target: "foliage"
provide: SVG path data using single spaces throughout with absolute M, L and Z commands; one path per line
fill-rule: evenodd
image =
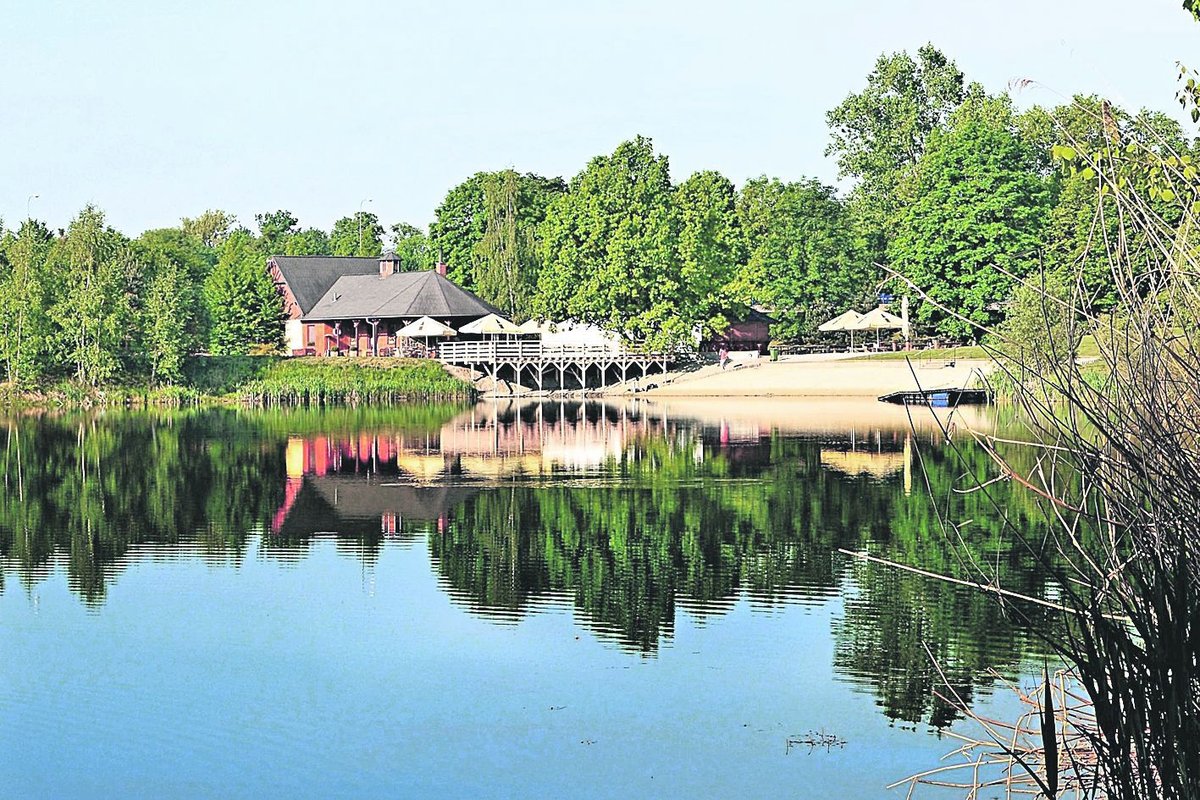
M 203 294 L 211 325 L 209 350 L 217 355 L 246 353 L 255 342 L 277 345 L 282 337 L 282 307 L 281 300 L 265 268 L 262 252 L 247 231 L 236 231 L 223 243 L 217 264 L 204 283 Z
M 336 256 L 378 257 L 382 251 L 382 237 L 385 230 L 374 213 L 360 211 L 351 216 L 337 220 L 329 237 L 330 254 Z
M 86 206 L 70 224 L 63 239 L 57 243 L 49 258 L 54 272 L 71 277 L 63 283 L 49 310 L 49 315 L 57 327 L 58 353 L 80 383 L 93 386 L 114 378 L 120 371 L 122 354 L 129 339 L 130 327 L 134 320 L 131 290 L 139 279 L 142 267 L 135 254 L 121 236 L 106 225 L 103 214 L 93 206 Z
M 487 175 L 483 183 L 485 228 L 483 237 L 475 246 L 473 257 L 476 291 L 480 297 L 501 309 L 509 316 L 522 322 L 532 316 L 532 306 L 540 265 L 536 246 L 535 225 L 518 214 L 520 178 L 513 169 Z
M 891 264 L 904 283 L 920 292 L 923 300 L 916 308 L 916 319 L 954 338 L 980 338 L 980 328 L 996 324 L 1012 283 L 1009 274 L 1023 275 L 1039 247 L 1050 199 L 1047 183 L 1037 172 L 1030 148 L 1018 138 L 1009 99 L 987 97 L 977 91 L 956 111 L 947 130 L 934 133 L 913 177 L 913 201 L 898 215 L 897 234 L 889 249 Z
M 206 248 L 216 249 L 232 231 L 237 223 L 236 216 L 220 210 L 209 209 L 204 212 L 194 219 L 185 217 L 181 219 L 180 229 L 185 235 L 198 239 Z
M 676 188 L 673 203 L 678 219 L 678 250 L 680 287 L 685 296 L 681 307 L 695 310 L 697 318 L 706 330 L 721 330 L 732 316 L 735 320 L 746 309 L 735 295 L 734 283 L 746 258 L 746 246 L 737 211 L 737 193 L 732 183 L 717 171 L 705 171 L 694 174 Z
M 330 255 L 332 248 L 329 236 L 319 229 L 315 228 L 305 228 L 284 237 L 282 255 L 291 256 Z
M 196 309 L 200 305 L 194 283 L 180 267 L 172 262 L 168 262 L 157 270 L 150 282 L 143 311 L 144 346 L 150 363 L 149 376 L 151 383 L 178 383 L 181 379 L 184 360 L 195 349 L 198 342 L 195 333 Z
M 428 236 L 420 229 L 408 223 L 401 222 L 393 225 L 391 229 L 394 252 L 400 257 L 401 271 L 420 271 L 435 268 L 435 256 Z
M 284 210 L 278 210 L 274 212 L 256 214 L 255 219 L 259 229 L 260 245 L 263 255 L 270 255 L 281 254 L 285 252 L 287 239 L 299 232 L 299 220 L 291 212 Z
M 707 321 L 714 310 L 714 297 L 698 297 L 684 284 L 678 247 L 680 224 L 666 156 L 655 155 L 650 139 L 640 137 L 620 145 L 612 155 L 597 157 L 574 179 L 568 192 L 552 204 L 541 229 L 544 266 L 539 279 L 537 313 L 544 317 L 592 322 L 652 349 L 673 347 L 691 339 L 695 327 Z M 708 263 L 700 269 L 713 269 Z
M 1138 274 L 1143 273 L 1154 258 L 1154 248 L 1141 231 L 1123 224 L 1112 197 L 1098 193 L 1096 171 L 1056 169 L 1069 160 L 1062 157 L 1074 153 L 1098 153 L 1117 136 L 1151 149 L 1162 156 L 1190 152 L 1178 122 L 1162 114 L 1145 111 L 1133 115 L 1097 96 L 1076 96 L 1072 102 L 1049 110 L 1035 106 L 1018 120 L 1024 138 L 1029 141 L 1050 174 L 1056 199 L 1049 217 L 1045 254 L 1047 269 L 1078 274 L 1084 305 L 1091 311 L 1107 311 L 1117 304 L 1116 288 L 1122 277 L 1113 274 L 1113 265 L 1095 242 L 1130 237 L 1130 266 Z M 1125 176 L 1138 182 L 1137 191 L 1146 192 L 1148 183 L 1132 174 Z M 1155 201 L 1160 213 L 1173 214 L 1169 204 Z
M 1027 277 L 1026 282 L 1016 287 L 1006 311 L 1005 318 L 998 331 L 999 346 L 1007 360 L 1017 369 L 1030 371 L 1023 378 L 1030 379 L 1077 357 L 1082 331 L 1072 312 L 1077 304 L 1072 294 L 1073 281 L 1061 272 L 1046 273 L 1038 272 Z
M 0 282 L 0 357 L 3 361 L 6 379 L 20 386 L 27 386 L 35 382 L 50 366 L 48 343 L 51 331 L 48 307 L 46 264 L 53 242 L 50 232 L 42 223 L 27 219 L 21 226 L 16 236 L 7 243 L 6 252 L 7 269 Z
M 484 187 L 492 173 L 479 172 L 451 189 L 435 212 L 436 218 L 430 229 L 430 239 L 434 257 L 448 264 L 448 277 L 465 288 L 473 290 L 477 286 L 476 265 L 476 252 L 486 233 L 488 220 Z M 517 219 L 522 223 L 537 225 L 545 216 L 549 204 L 567 188 L 560 178 L 547 178 L 531 173 L 518 176 Z
M 739 288 L 745 297 L 768 304 L 779 323 L 772 332 L 776 338 L 791 339 L 812 331 L 817 324 L 849 307 L 866 304 L 876 283 L 873 266 L 857 251 L 853 238 L 853 225 L 845 205 L 839 201 L 833 189 L 814 180 L 787 183 L 762 177 L 746 183 L 738 199 L 738 214 L 750 255 L 739 277 Z
M 243 385 L 237 390 L 240 395 L 258 404 L 268 404 L 385 403 L 434 399 L 474 399 L 474 387 L 451 375 L 436 361 L 422 360 L 370 359 L 288 358 L 270 361 L 257 378 Z
M 965 97 L 963 74 L 952 61 L 930 43 L 918 49 L 916 60 L 904 52 L 879 57 L 863 91 L 850 95 L 827 115 L 831 138 L 826 154 L 836 156 L 840 176 L 858 179 L 857 192 L 864 213 L 885 230 L 903 201 L 901 189 L 925 152 L 926 144 L 934 132 L 945 127 L 951 115 Z

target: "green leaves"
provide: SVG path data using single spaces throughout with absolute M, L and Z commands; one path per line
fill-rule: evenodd
M 914 199 L 901 213 L 888 255 L 898 272 L 928 295 L 929 300 L 917 306 L 917 320 L 935 325 L 940 332 L 951 337 L 978 339 L 982 333 L 979 326 L 991 326 L 999 320 L 1003 303 L 1008 299 L 1012 281 L 1004 272 L 1023 274 L 1039 247 L 1051 198 L 1047 182 L 1038 174 L 1034 152 L 1017 137 L 1011 107 L 1006 98 L 976 97 L 959 109 L 947 132 L 934 134 L 916 172 Z
M 1074 162 L 1078 155 L 1077 151 L 1072 147 L 1065 145 L 1055 144 L 1052 148 L 1052 158 L 1057 161 L 1068 162 Z

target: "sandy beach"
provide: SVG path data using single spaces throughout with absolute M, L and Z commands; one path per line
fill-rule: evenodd
M 914 358 L 911 362 L 855 359 L 833 355 L 789 358 L 774 363 L 765 359 L 732 363 L 723 370 L 714 365 L 690 372 L 674 372 L 648 378 L 645 383 L 654 387 L 645 394 L 664 397 L 741 396 L 875 397 L 901 390 L 962 387 L 972 380 L 978 381 L 977 371 L 987 372 L 992 365 L 986 360 L 960 360 L 953 363 Z

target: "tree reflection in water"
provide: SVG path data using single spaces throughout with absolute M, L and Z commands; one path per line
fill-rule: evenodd
M 870 407 L 748 403 L 740 418 L 704 407 L 554 403 L 394 409 L 250 412 L 226 410 L 18 417 L 7 420 L 0 511 L 0 552 L 6 568 L 28 587 L 60 565 L 84 603 L 102 603 L 108 581 L 131 559 L 154 555 L 238 562 L 256 534 L 263 554 L 285 560 L 302 558 L 317 537 L 335 536 L 340 549 L 373 564 L 383 547 L 426 539 L 434 567 L 455 601 L 494 620 L 516 619 L 545 603 L 571 604 L 594 633 L 634 652 L 650 655 L 673 636 L 677 603 L 697 615 L 722 614 L 744 596 L 757 605 L 841 602 L 834 628 L 836 673 L 870 688 L 889 719 L 947 725 L 955 712 L 932 698 L 936 682 L 926 645 L 964 697 L 990 684 L 989 669 L 1010 673 L 1035 654 L 1031 641 L 978 592 L 841 556 L 837 549 L 863 550 L 948 575 L 960 571 L 937 521 L 937 507 L 974 522 L 965 533 L 980 555 L 1001 566 L 1005 587 L 1040 597 L 1045 582 L 1005 540 L 994 512 L 980 495 L 955 493 L 966 470 L 986 479 L 989 459 L 968 449 L 966 465 L 951 455 L 928 424 L 914 438 L 903 415 Z M 1014 497 L 1010 513 L 1023 525 L 1038 525 L 1039 511 Z

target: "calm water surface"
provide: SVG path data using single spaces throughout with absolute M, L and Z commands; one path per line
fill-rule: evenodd
M 259 412 L 225 410 L 20 417 L 4 422 L 0 495 L 0 797 L 880 797 L 887 783 L 929 766 L 953 746 L 943 732 L 964 722 L 939 700 L 927 646 L 965 698 L 1006 709 L 992 672 L 1019 679 L 1040 656 L 1034 644 L 976 592 L 845 557 L 839 547 L 956 574 L 959 565 L 938 524 L 938 508 L 964 521 L 966 542 L 1000 569 L 1009 588 L 1042 595 L 1046 582 L 1007 545 L 995 512 L 981 495 L 954 493 L 964 474 L 991 475 L 987 457 L 969 448 L 956 457 L 925 415 L 912 433 L 904 411 L 871 402 L 748 400 L 603 405 L 578 402 L 441 408 Z M 832 751 L 786 748 L 787 738 L 817 730 L 846 740 Z M 1037 512 L 1014 498 L 1006 504 L 1017 523 L 1034 525 Z M 980 415 L 959 424 L 1005 425 Z

